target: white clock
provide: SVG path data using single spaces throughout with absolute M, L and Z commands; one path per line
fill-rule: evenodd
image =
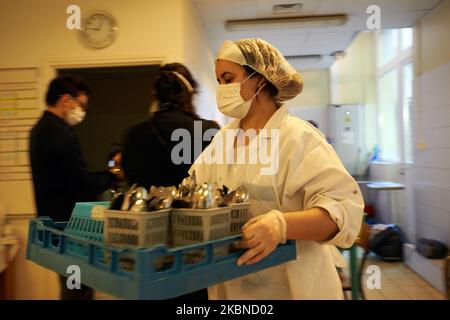
M 88 47 L 96 49 L 100 49 L 105 48 L 109 46 L 114 42 L 117 37 L 118 29 L 117 23 L 114 17 L 110 14 L 104 11 L 95 11 L 86 18 L 83 23 L 83 27 L 81 31 L 81 37 L 83 41 Z

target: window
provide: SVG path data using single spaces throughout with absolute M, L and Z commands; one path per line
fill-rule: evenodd
M 377 50 L 378 56 L 378 65 L 379 67 L 384 65 L 395 57 L 397 52 L 398 34 L 397 29 L 391 30 L 385 30 L 380 32 L 378 42 Z
M 379 92 L 378 104 L 379 115 L 378 119 L 379 123 L 379 128 L 383 128 L 379 132 L 380 142 L 382 149 L 382 158 L 387 160 L 396 161 L 400 161 L 399 145 L 397 137 L 397 109 L 398 93 L 397 80 L 398 76 L 397 69 L 392 69 L 381 77 L 378 82 Z
M 413 151 L 412 144 L 413 146 L 412 131 L 412 118 L 413 80 L 413 68 L 412 61 L 402 66 L 402 91 L 403 95 L 402 100 L 402 112 L 404 147 L 404 160 L 407 162 L 413 162 Z
M 413 32 L 411 28 L 405 28 L 401 29 L 401 49 L 404 50 L 411 48 L 413 43 Z
M 412 86 L 413 76 L 412 53 L 413 35 L 411 27 L 410 28 L 397 29 L 385 30 L 378 33 L 377 38 L 377 68 L 378 82 L 377 80 L 378 94 L 377 112 L 378 122 L 378 140 L 381 151 L 380 157 L 382 161 L 405 162 L 413 162 L 413 142 L 411 130 L 412 126 L 411 108 L 412 104 Z

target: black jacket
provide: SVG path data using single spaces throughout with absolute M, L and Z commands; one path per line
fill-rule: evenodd
M 68 221 L 74 206 L 76 202 L 95 201 L 98 195 L 115 184 L 115 177 L 111 172 L 90 173 L 83 158 L 78 140 L 69 125 L 60 118 L 50 112 L 45 111 L 42 117 L 31 130 L 29 152 L 33 178 L 36 204 L 38 216 L 49 216 L 57 221 Z
M 188 174 L 188 170 L 201 151 L 211 142 L 209 141 L 203 141 L 202 137 L 207 129 L 215 129 L 215 134 L 220 128 L 215 122 L 201 119 L 192 114 L 180 110 L 172 106 L 160 110 L 149 120 L 135 126 L 129 129 L 124 145 L 122 157 L 122 163 L 125 175 L 129 184 L 136 183 L 139 185 L 147 188 L 151 186 L 169 186 L 178 185 Z M 171 141 L 172 132 L 177 129 L 185 129 L 189 134 L 191 147 L 187 155 L 175 148 L 175 154 L 185 155 L 189 160 L 179 164 L 174 163 L 171 156 L 173 148 L 178 145 L 179 146 L 180 141 Z M 201 130 L 198 131 L 202 136 L 194 136 L 194 124 L 197 120 L 197 126 L 201 125 Z M 196 139 L 199 147 L 195 151 L 194 144 Z

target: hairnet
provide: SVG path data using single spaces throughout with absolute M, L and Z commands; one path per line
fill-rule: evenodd
M 254 39 L 244 39 L 233 42 L 228 40 L 223 43 L 217 54 L 216 60 L 221 59 L 230 61 L 242 65 L 247 65 L 262 75 L 278 89 L 278 93 L 275 97 L 276 102 L 281 102 L 292 99 L 302 91 L 303 87 L 303 81 L 301 75 L 294 69 L 277 49 L 265 41 L 260 39 L 252 38 Z

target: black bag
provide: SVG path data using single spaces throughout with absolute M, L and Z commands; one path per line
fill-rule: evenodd
M 446 245 L 436 240 L 422 238 L 418 240 L 417 249 L 418 253 L 427 258 L 432 259 L 442 259 L 446 257 L 448 252 L 448 249 Z
M 389 225 L 385 230 L 381 231 L 374 236 L 370 241 L 370 247 L 373 252 L 377 254 L 380 258 L 384 260 L 395 261 L 403 261 L 403 248 L 404 238 L 402 232 L 399 227 L 394 225 Z

